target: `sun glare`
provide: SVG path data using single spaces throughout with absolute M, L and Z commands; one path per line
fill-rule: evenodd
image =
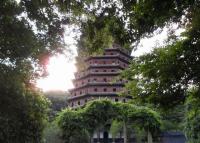
M 75 62 L 76 61 L 71 61 L 67 60 L 65 56 L 61 55 L 53 57 L 52 57 L 49 62 L 49 64 L 47 67 L 47 68 L 49 75 L 48 77 L 40 79 L 37 82 L 37 86 L 43 90 L 43 91 L 58 90 L 66 91 L 71 88 L 73 88 L 72 80 L 74 77 L 74 72 L 76 71 Z

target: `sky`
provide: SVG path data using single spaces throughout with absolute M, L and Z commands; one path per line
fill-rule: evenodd
M 50 58 L 49 64 L 47 68 L 49 74 L 47 77 L 39 79 L 37 82 L 37 87 L 41 88 L 44 91 L 54 91 L 56 90 L 67 91 L 72 88 L 73 88 L 72 79 L 74 79 L 74 74 L 76 71 L 75 62 L 76 64 L 75 57 L 77 54 L 76 49 L 76 45 L 75 47 L 76 42 L 75 38 L 76 34 L 68 28 L 66 30 L 65 36 L 65 40 L 67 44 L 68 42 L 68 48 L 71 49 L 73 54 L 69 54 L 66 56 L 62 55 L 58 55 Z M 164 28 L 163 32 L 156 34 L 152 37 L 150 38 L 146 38 L 142 39 L 135 51 L 132 51 L 132 56 L 139 56 L 152 51 L 153 47 L 160 46 L 162 46 L 164 42 L 167 38 L 168 33 L 167 32 L 167 28 Z M 180 34 L 183 30 L 181 29 L 176 31 L 176 35 L 180 35 Z
M 66 26 L 65 29 L 65 36 L 64 34 L 65 39 L 64 39 L 67 44 L 66 49 L 69 49 L 66 55 L 57 55 L 50 58 L 49 63 L 47 66 L 48 76 L 44 78 L 40 78 L 37 82 L 36 84 L 37 86 L 38 87 L 44 91 L 56 91 L 60 90 L 62 91 L 66 91 L 72 88 L 73 88 L 72 79 L 74 79 L 74 74 L 76 71 L 75 61 L 75 57 L 77 56 L 76 46 L 76 42 L 75 38 L 77 37 L 77 33 L 73 32 L 73 29 L 70 28 Z M 69 51 L 70 49 L 70 53 Z

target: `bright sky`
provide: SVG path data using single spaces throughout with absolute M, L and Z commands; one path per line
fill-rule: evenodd
M 73 30 L 68 27 L 66 27 L 65 38 L 65 42 L 67 43 L 67 47 L 66 48 L 71 50 L 71 52 L 68 52 L 65 56 L 63 55 L 58 55 L 50 58 L 50 59 L 49 63 L 47 67 L 48 73 L 49 74 L 46 78 L 42 78 L 37 81 L 37 87 L 41 88 L 44 91 L 59 90 L 66 91 L 69 89 L 73 88 L 72 79 L 74 79 L 74 73 L 76 72 L 75 61 L 75 56 L 77 55 L 75 46 L 76 42 L 75 38 L 77 35 L 77 33 L 73 32 Z
M 75 62 L 76 51 L 75 42 L 74 38 L 76 34 L 71 31 L 70 32 L 69 28 L 65 35 L 65 39 L 66 43 L 69 43 L 69 48 L 75 53 L 74 55 L 70 55 L 70 60 L 65 56 L 61 55 L 53 57 L 50 60 L 48 67 L 49 76 L 46 77 L 37 81 L 37 86 L 43 90 L 43 91 L 56 90 L 68 91 L 71 88 L 73 88 L 72 79 L 74 79 L 74 72 L 76 71 Z M 167 28 L 165 28 L 163 32 L 154 36 L 155 37 L 150 38 L 146 38 L 142 40 L 138 46 L 137 50 L 132 52 L 132 56 L 139 56 L 145 53 L 147 53 L 151 52 L 153 47 L 158 46 L 163 44 L 164 40 L 166 40 L 167 36 Z M 180 30 L 176 32 L 176 35 L 178 35 L 184 30 Z

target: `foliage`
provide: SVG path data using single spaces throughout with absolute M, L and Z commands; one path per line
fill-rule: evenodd
M 47 121 L 47 116 L 48 110 L 47 108 L 49 103 L 47 99 L 42 96 L 37 92 L 30 89 L 26 88 L 25 87 L 14 73 L 13 74 L 8 76 L 2 73 L 0 76 L 0 112 L 0 142 L 6 142 L 4 143 L 11 142 L 19 143 L 32 142 L 36 142 L 40 143 L 42 140 L 42 133 L 44 128 Z
M 189 98 L 187 99 L 186 106 L 185 124 L 185 128 L 186 138 L 187 138 L 189 143 L 198 143 L 200 140 L 200 130 L 199 132 L 200 126 L 199 122 L 200 116 L 200 107 L 199 91 L 194 88 L 195 89 L 190 90 L 189 94 Z
M 111 125 L 110 130 L 111 135 L 112 133 L 112 137 L 114 137 L 115 138 L 120 131 L 121 131 L 123 127 L 123 123 L 118 121 L 114 120 Z
M 95 130 L 96 129 L 109 123 L 115 120 L 123 122 L 126 121 L 130 123 L 132 123 L 136 126 L 142 128 L 147 129 L 153 133 L 153 132 L 158 131 L 161 124 L 159 115 L 156 112 L 149 108 L 145 107 L 139 107 L 125 103 L 114 103 L 108 100 L 95 100 L 97 101 L 93 101 L 86 105 L 86 107 L 75 110 L 67 109 L 62 112 L 58 118 L 58 124 L 62 131 L 63 137 L 65 141 L 70 143 L 75 134 L 86 132 L 90 135 L 92 135 Z M 76 142 L 79 143 L 79 141 Z
M 174 131 L 178 132 L 176 131 L 182 132 L 184 128 L 184 116 L 186 111 L 185 107 L 186 109 L 185 105 L 178 105 L 174 107 L 174 108 L 162 111 L 161 109 L 160 113 L 162 117 L 162 125 L 161 129 L 164 131 Z
M 89 138 L 88 132 L 85 128 L 85 123 L 83 122 L 82 111 L 75 111 L 67 109 L 62 112 L 57 120 L 58 120 L 58 125 L 61 129 L 62 133 L 62 137 L 66 143 L 79 143 L 84 142 L 82 143 L 87 143 L 89 142 L 88 138 Z
M 50 107 L 51 111 L 50 112 L 50 116 L 51 118 L 55 117 L 55 115 L 63 109 L 67 107 L 67 98 L 68 94 L 67 92 L 57 91 L 48 91 L 50 92 L 46 92 L 45 91 L 44 96 L 49 99 L 51 103 Z
M 111 44 L 113 44 L 109 42 L 116 42 L 124 47 L 128 47 L 133 43 L 137 44 L 141 38 L 148 36 L 152 36 L 154 32 L 158 29 L 162 30 L 163 27 L 172 23 L 175 23 L 182 27 L 188 26 L 192 21 L 192 16 L 195 12 L 199 5 L 199 1 L 189 0 L 180 1 L 174 0 L 163 1 L 161 0 L 150 0 L 146 1 L 140 0 L 126 0 L 120 1 L 100 0 L 70 1 L 64 0 L 66 1 L 58 1 L 57 4 L 62 12 L 71 12 L 72 18 L 70 18 L 70 21 L 79 24 L 82 35 L 80 40 L 81 46 L 85 48 L 89 51 L 95 51 L 99 49 L 107 47 Z
M 42 134 L 47 118 L 47 114 L 49 102 L 41 94 L 35 87 L 35 79 L 46 74 L 45 69 L 49 56 L 62 51 L 64 44 L 62 36 L 63 34 L 62 21 L 58 14 L 54 13 L 54 8 L 52 4 L 45 1 L 36 0 L 32 1 L 26 0 L 22 0 L 18 3 L 14 0 L 1 0 L 0 3 L 0 73 L 0 125 L 0 142 L 9 143 L 7 142 L 24 143 L 28 142 L 32 143 L 35 142 L 40 143 L 42 140 Z
M 59 143 L 64 143 L 64 142 L 61 138 L 61 132 L 59 127 L 58 127 L 56 122 L 55 121 L 50 123 L 45 127 L 43 138 L 44 139 L 44 143 L 56 143 L 54 142 Z

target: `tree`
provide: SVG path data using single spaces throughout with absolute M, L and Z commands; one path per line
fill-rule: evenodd
M 46 74 L 45 69 L 49 56 L 55 53 L 62 52 L 63 47 L 64 45 L 62 35 L 63 35 L 62 20 L 54 11 L 53 4 L 46 1 L 35 0 L 37 1 L 22 0 L 18 3 L 14 0 L 2 0 L 0 3 L 0 67 L 0 120 L 1 124 L 0 129 L 0 142 L 8 143 L 9 142 L 21 143 L 30 142 L 42 142 L 42 135 L 46 120 L 47 120 L 47 108 L 49 103 L 35 87 L 35 80 L 39 77 Z
M 57 114 L 62 110 L 67 107 L 67 98 L 68 94 L 67 92 L 59 91 L 48 91 L 50 92 L 46 92 L 45 91 L 44 96 L 49 99 L 51 103 L 50 108 L 51 112 L 50 110 L 50 118 L 54 119 L 54 118 L 56 115 Z
M 40 93 L 29 89 L 25 88 L 24 84 L 18 79 L 21 79 L 14 74 L 16 73 L 10 73 L 10 75 L 7 71 L 5 75 L 5 73 L 1 73 L 0 78 L 0 114 L 0 142 L 6 142 L 4 143 L 11 142 L 21 143 L 30 142 L 38 142 L 38 143 L 42 141 L 42 133 L 44 128 L 47 121 L 47 117 L 48 109 L 49 102 L 44 98 L 42 97 Z
M 199 106 L 199 94 L 197 89 L 194 88 L 189 91 L 189 98 L 187 98 L 186 105 L 185 120 L 184 124 L 185 128 L 184 129 L 186 134 L 186 138 L 187 138 L 189 143 L 198 143 L 200 140 L 200 133 L 199 129 L 200 125 L 198 122 L 200 117 L 199 115 L 200 110 Z
M 86 107 L 75 110 L 68 109 L 62 112 L 58 118 L 58 124 L 61 129 L 63 135 L 63 139 L 67 142 L 71 143 L 72 139 L 76 138 L 76 143 L 80 143 L 79 136 L 75 138 L 74 134 L 75 135 L 83 133 L 89 133 L 90 136 L 93 135 L 94 131 L 98 128 L 103 125 L 104 126 L 111 123 L 114 119 L 118 121 L 123 122 L 124 128 L 124 143 L 126 143 L 129 141 L 127 140 L 126 127 L 127 123 L 131 123 L 140 128 L 141 128 L 145 129 L 148 133 L 148 142 L 150 143 L 152 142 L 151 134 L 159 130 L 161 124 L 159 114 L 154 111 L 151 109 L 147 107 L 139 107 L 126 103 L 112 103 L 111 101 L 107 100 L 95 100 L 97 101 L 93 101 L 86 105 Z

